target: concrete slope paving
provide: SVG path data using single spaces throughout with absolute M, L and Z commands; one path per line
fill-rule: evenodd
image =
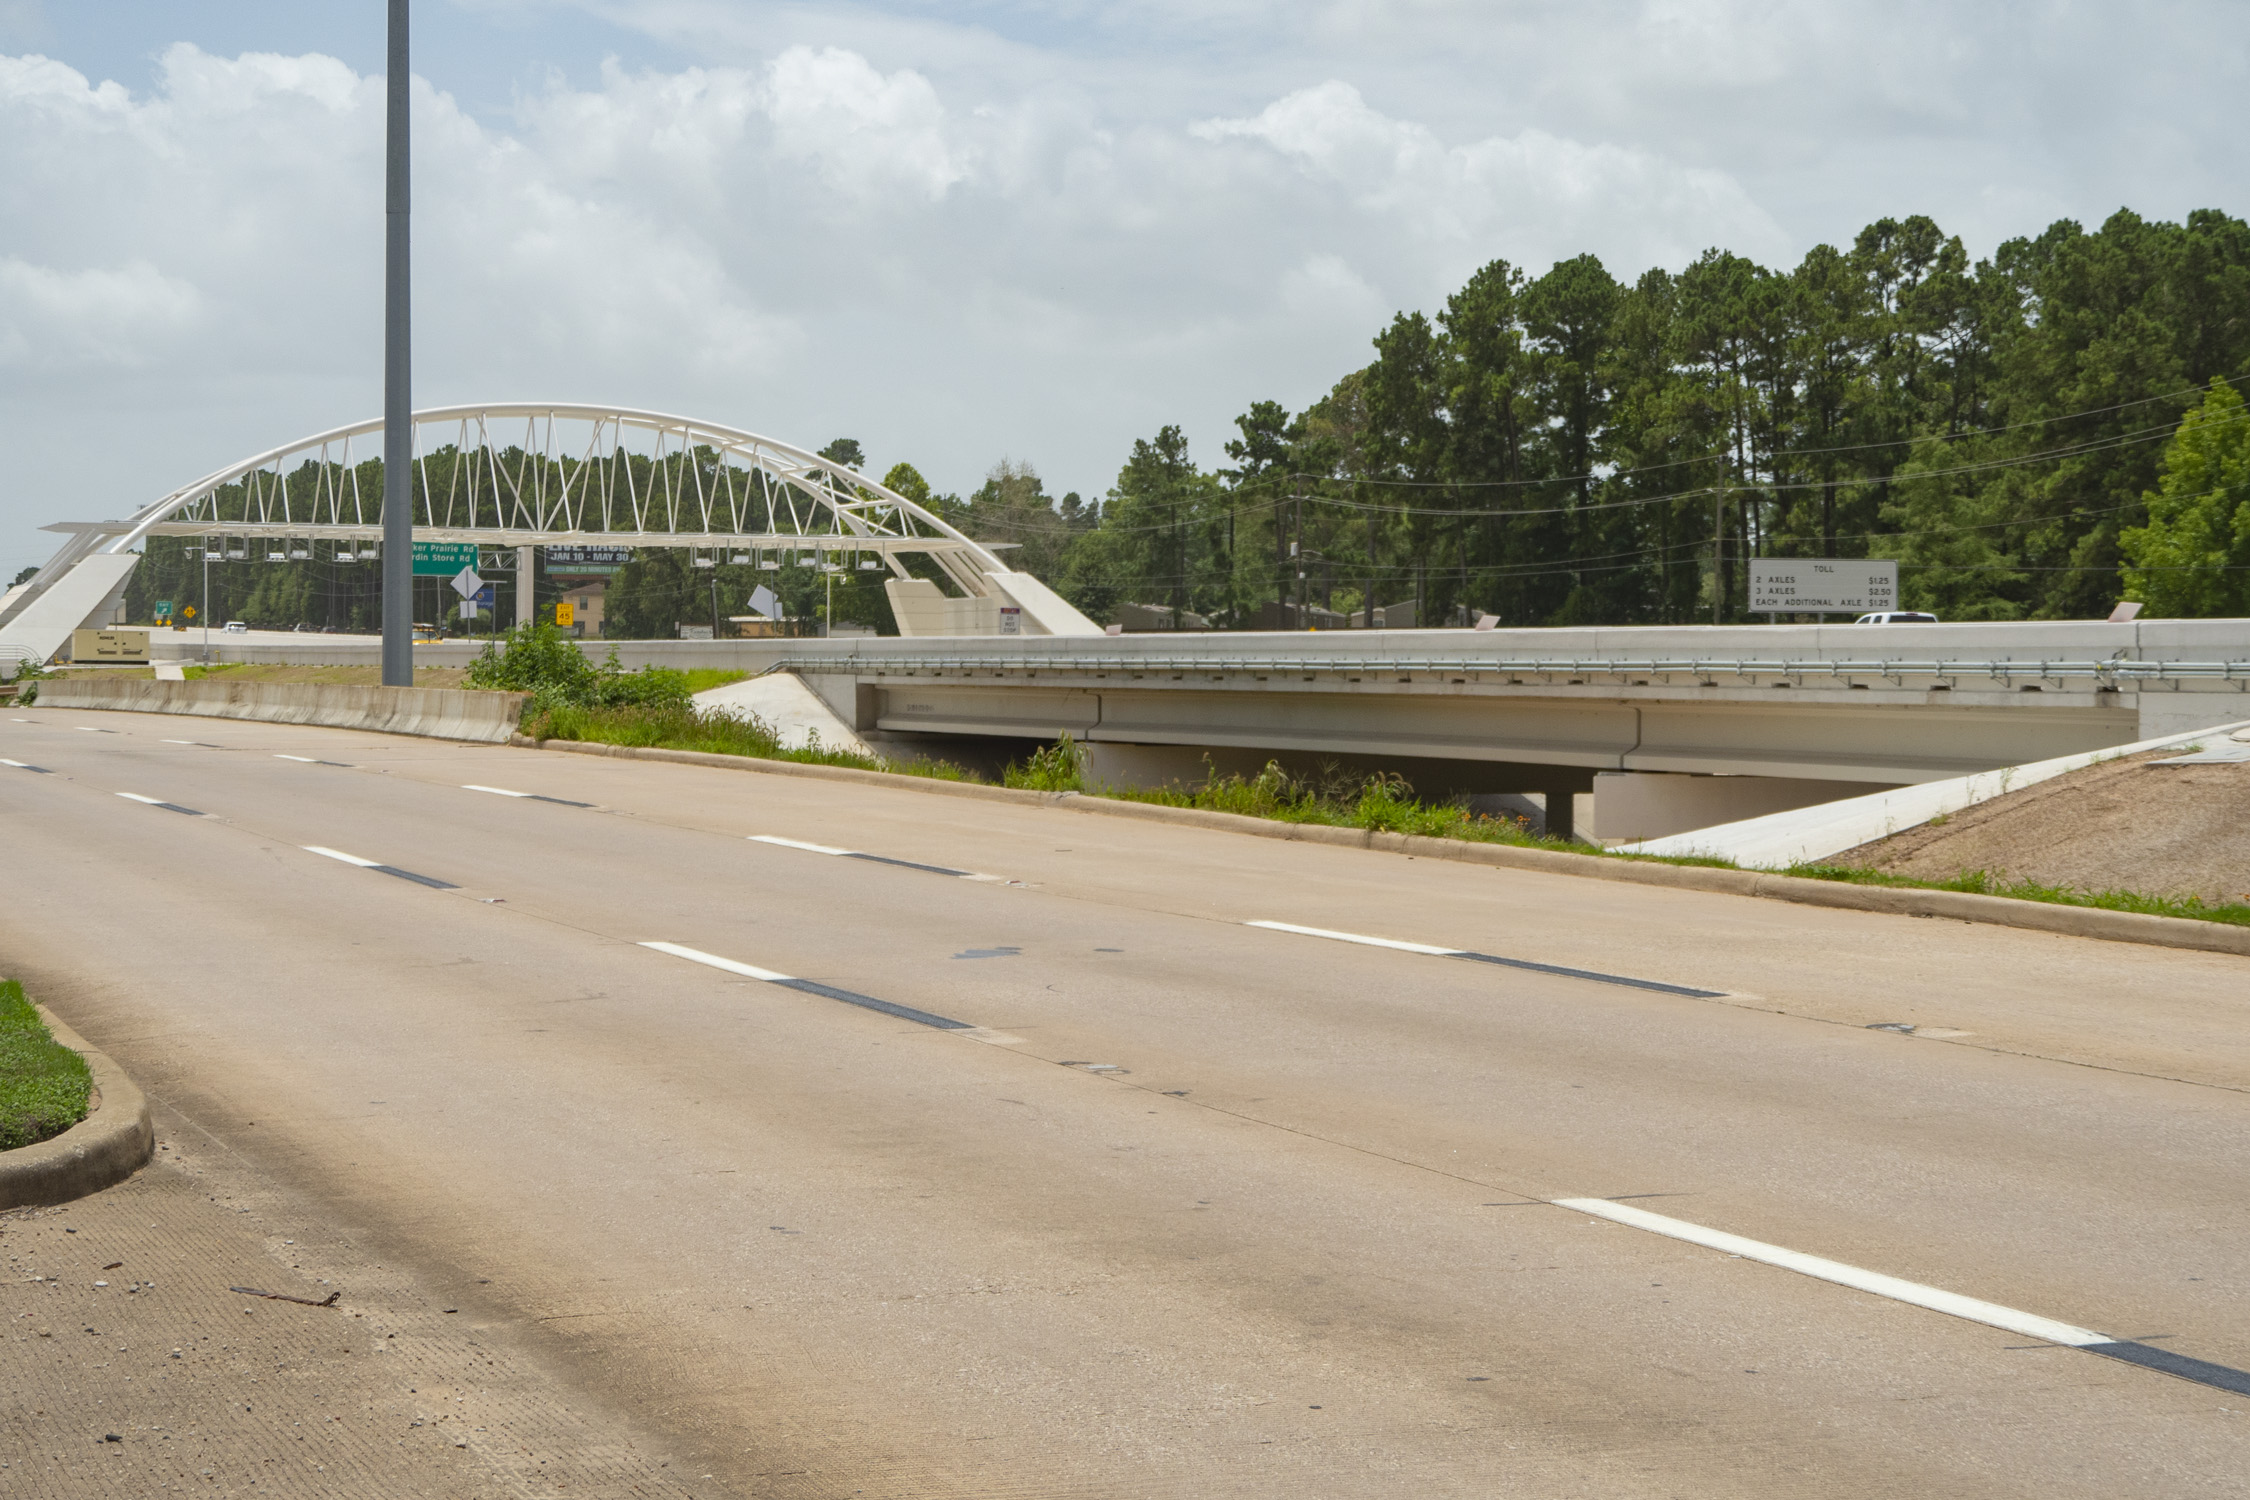
M 1664 1212 L 2238 1365 L 2250 1362 L 2238 1176 L 2244 1103 L 2233 1089 L 1865 1029 L 1866 1022 L 1771 1012 L 1827 1003 L 2037 1008 L 2056 1048 L 2177 1054 L 2226 1002 L 2229 960 L 1502 872 L 1438 870 L 1423 862 L 761 778 L 227 724 L 224 749 L 165 744 L 155 720 L 104 716 L 123 733 L 0 723 L 0 755 L 49 770 L 0 776 L 0 814 L 19 853 L 0 870 L 0 952 L 85 1032 L 228 1144 L 405 1266 L 508 1269 L 466 1296 L 559 1381 L 709 1451 L 741 1492 L 953 1494 L 1517 1494 L 2086 1493 L 2148 1486 L 2224 1494 L 2245 1458 L 2237 1398 L 1538 1204 L 1543 1196 L 1637 1194 Z M 1328 926 L 1730 993 L 1694 996 L 1243 927 L 1254 917 Z M 639 946 L 652 940 L 816 984 L 809 991 Z M 948 1030 L 849 1002 L 857 994 L 974 1025 Z M 803 843 L 1002 877 L 988 882 L 794 846 Z

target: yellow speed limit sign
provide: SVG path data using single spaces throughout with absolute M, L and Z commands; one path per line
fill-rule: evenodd
M 555 624 L 559 627 L 568 628 L 573 626 L 575 621 L 574 605 L 568 600 L 558 602 L 555 608 Z

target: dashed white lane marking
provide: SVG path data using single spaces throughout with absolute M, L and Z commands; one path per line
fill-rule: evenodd
M 744 977 L 838 1001 L 946 1031 L 976 1033 L 982 1030 L 974 1025 L 910 1007 L 773 971 L 669 942 L 644 940 L 639 946 Z
M 855 851 L 772 835 L 753 835 L 748 837 L 752 841 L 831 856 L 845 856 Z
M 191 816 L 205 816 L 198 810 L 189 808 L 160 799 L 127 792 L 117 792 L 118 797 L 138 803 Z
M 534 800 L 570 807 L 590 808 L 593 804 L 534 793 L 483 785 L 462 784 L 462 789 L 501 796 L 513 799 Z
M 643 941 L 639 946 L 738 975 L 770 983 L 782 983 L 791 980 L 792 976 L 668 942 L 656 941 Z
M 1434 956 L 1451 957 L 1462 955 L 1466 950 L 1428 945 L 1268 920 L 1253 920 L 1244 925 L 1271 930 Z
M 2022 1311 L 1650 1212 L 1639 1208 L 1602 1199 L 1556 1199 L 1557 1206 L 1874 1294 L 2049 1342 L 2077 1347 L 2112 1341 L 2108 1335 Z
M 1244 925 L 1263 929 L 1432 956 L 1443 957 L 1625 987 L 1698 998 L 1721 998 L 1726 992 L 1482 953 L 1476 951 L 1422 944 L 1268 920 L 1252 920 Z
M 2250 1373 L 1998 1304 L 1699 1225 L 1606 1199 L 1552 1199 L 1553 1205 L 1893 1300 L 2057 1345 L 2062 1345 L 2237 1394 L 2250 1395 Z
M 276 753 L 273 757 L 299 763 L 310 764 L 320 764 L 316 758 L 287 754 Z
M 435 889 L 448 890 L 460 889 L 456 884 L 323 846 L 298 846 L 306 851 L 352 865 L 399 878 Z
M 1021 884 L 1001 877 L 855 850 L 830 846 L 772 835 L 750 835 L 749 841 L 824 855 L 858 860 L 984 883 Z
M 364 858 L 322 846 L 299 846 L 309 852 L 363 868 L 379 868 L 380 862 Z

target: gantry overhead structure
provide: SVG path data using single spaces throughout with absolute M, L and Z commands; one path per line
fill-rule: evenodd
M 700 559 L 778 568 L 784 559 L 825 570 L 882 572 L 903 632 L 910 635 L 1100 635 L 1101 630 L 1030 575 L 1009 569 L 994 549 L 965 535 L 931 510 L 844 465 L 776 439 L 710 422 L 627 408 L 541 403 L 446 406 L 414 415 L 414 540 L 510 548 L 545 546 L 693 548 Z M 44 658 L 76 627 L 113 609 L 145 537 L 200 536 L 211 556 L 356 562 L 377 560 L 382 534 L 381 419 L 371 419 L 290 442 L 223 467 L 169 493 L 124 520 L 58 523 L 69 540 L 35 578 L 0 601 L 0 648 Z M 919 577 L 908 562 L 919 555 L 930 564 Z

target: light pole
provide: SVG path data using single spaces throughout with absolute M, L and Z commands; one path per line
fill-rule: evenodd
M 413 685 L 412 632 L 413 590 L 411 467 L 409 156 L 410 139 L 409 0 L 390 0 L 387 77 L 386 221 L 384 381 L 384 472 L 382 588 L 382 683 L 387 686 Z

